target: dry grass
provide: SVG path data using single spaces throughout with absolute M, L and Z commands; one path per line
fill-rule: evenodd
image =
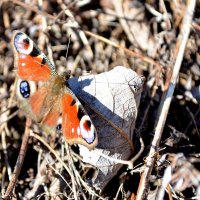
M 174 199 L 199 198 L 200 194 L 199 153 L 200 103 L 200 75 L 199 50 L 200 45 L 199 30 L 199 12 L 200 4 L 188 0 L 186 4 L 180 1 L 146 1 L 142 3 L 138 1 L 120 0 L 115 2 L 102 0 L 96 1 L 36 1 L 0 0 L 0 132 L 1 136 L 0 149 L 0 169 L 1 195 L 14 195 L 6 198 L 19 199 L 25 198 L 46 199 L 143 199 L 156 199 Z M 29 124 L 22 112 L 18 109 L 14 93 L 16 73 L 13 64 L 13 54 L 10 43 L 13 30 L 20 30 L 26 32 L 48 56 L 51 61 L 55 63 L 59 73 L 70 69 L 73 76 L 78 77 L 87 73 L 98 74 L 109 71 L 118 65 L 122 65 L 135 71 L 146 78 L 140 102 L 134 135 L 132 139 L 135 151 L 127 162 L 121 162 L 123 166 L 108 184 L 99 191 L 92 182 L 98 170 L 94 167 L 82 161 L 77 146 L 68 146 L 59 134 L 48 136 L 41 133 L 36 124 Z M 70 43 L 68 47 L 69 37 Z

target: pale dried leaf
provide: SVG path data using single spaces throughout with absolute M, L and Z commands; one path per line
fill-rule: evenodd
M 144 77 L 138 75 L 133 71 L 119 65 L 112 70 L 98 75 L 93 75 L 81 77 L 78 79 L 70 79 L 69 84 L 74 93 L 93 109 L 97 111 L 104 117 L 102 118 L 90 110 L 87 110 L 97 130 L 98 136 L 98 145 L 92 152 L 81 146 L 80 152 L 84 161 L 90 163 L 98 168 L 98 173 L 93 182 L 94 186 L 98 188 L 103 189 L 113 176 L 117 173 L 121 166 L 121 164 L 117 164 L 113 159 L 127 160 L 133 152 L 130 143 L 132 141 L 138 109 L 142 87 L 144 81 Z M 108 121 L 112 122 L 116 126 L 126 135 L 124 135 L 111 125 Z M 101 155 L 102 153 L 112 158 L 110 159 Z

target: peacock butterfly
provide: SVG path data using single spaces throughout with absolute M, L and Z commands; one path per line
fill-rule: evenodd
M 69 73 L 63 73 L 62 75 L 58 75 L 55 67 L 48 59 L 45 55 L 25 33 L 18 31 L 14 31 L 12 39 L 12 47 L 14 52 L 15 64 L 15 68 L 17 68 L 17 76 L 18 76 L 16 92 L 19 103 L 19 107 L 33 120 L 38 123 L 46 131 L 50 133 L 54 131 L 62 131 L 63 134 L 66 140 L 69 144 L 80 144 L 84 145 L 90 149 L 93 149 L 97 144 L 97 134 L 94 126 L 90 118 L 77 98 L 67 86 L 67 82 L 70 76 Z

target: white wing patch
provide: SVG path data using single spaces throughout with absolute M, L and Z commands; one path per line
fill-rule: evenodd
M 84 115 L 81 119 L 80 124 L 80 129 L 82 137 L 86 140 L 87 143 L 92 144 L 90 143 L 94 142 L 95 136 L 94 134 L 95 130 L 94 126 L 91 121 L 88 115 Z M 85 123 L 86 125 L 89 121 L 90 125 L 90 127 L 88 127 L 88 130 L 85 126 Z
M 14 40 L 14 45 L 19 53 L 28 55 L 32 52 L 33 48 L 33 41 L 26 36 L 25 34 L 21 33 L 22 34 L 17 34 Z M 25 45 L 24 45 L 26 41 L 27 44 L 25 48 Z

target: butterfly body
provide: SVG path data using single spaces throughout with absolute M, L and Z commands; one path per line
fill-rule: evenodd
M 22 32 L 17 31 L 13 33 L 12 45 L 15 57 L 15 66 L 17 69 L 18 80 L 17 85 L 17 97 L 19 102 L 19 106 L 31 119 L 40 124 L 43 129 L 48 132 L 52 132 L 61 131 L 70 145 L 75 143 L 82 144 L 91 149 L 95 147 L 97 143 L 97 136 L 95 128 L 90 118 L 75 95 L 73 93 L 66 85 L 70 75 L 67 71 L 61 75 L 58 75 L 55 67 L 37 47 L 34 43 L 27 35 Z

